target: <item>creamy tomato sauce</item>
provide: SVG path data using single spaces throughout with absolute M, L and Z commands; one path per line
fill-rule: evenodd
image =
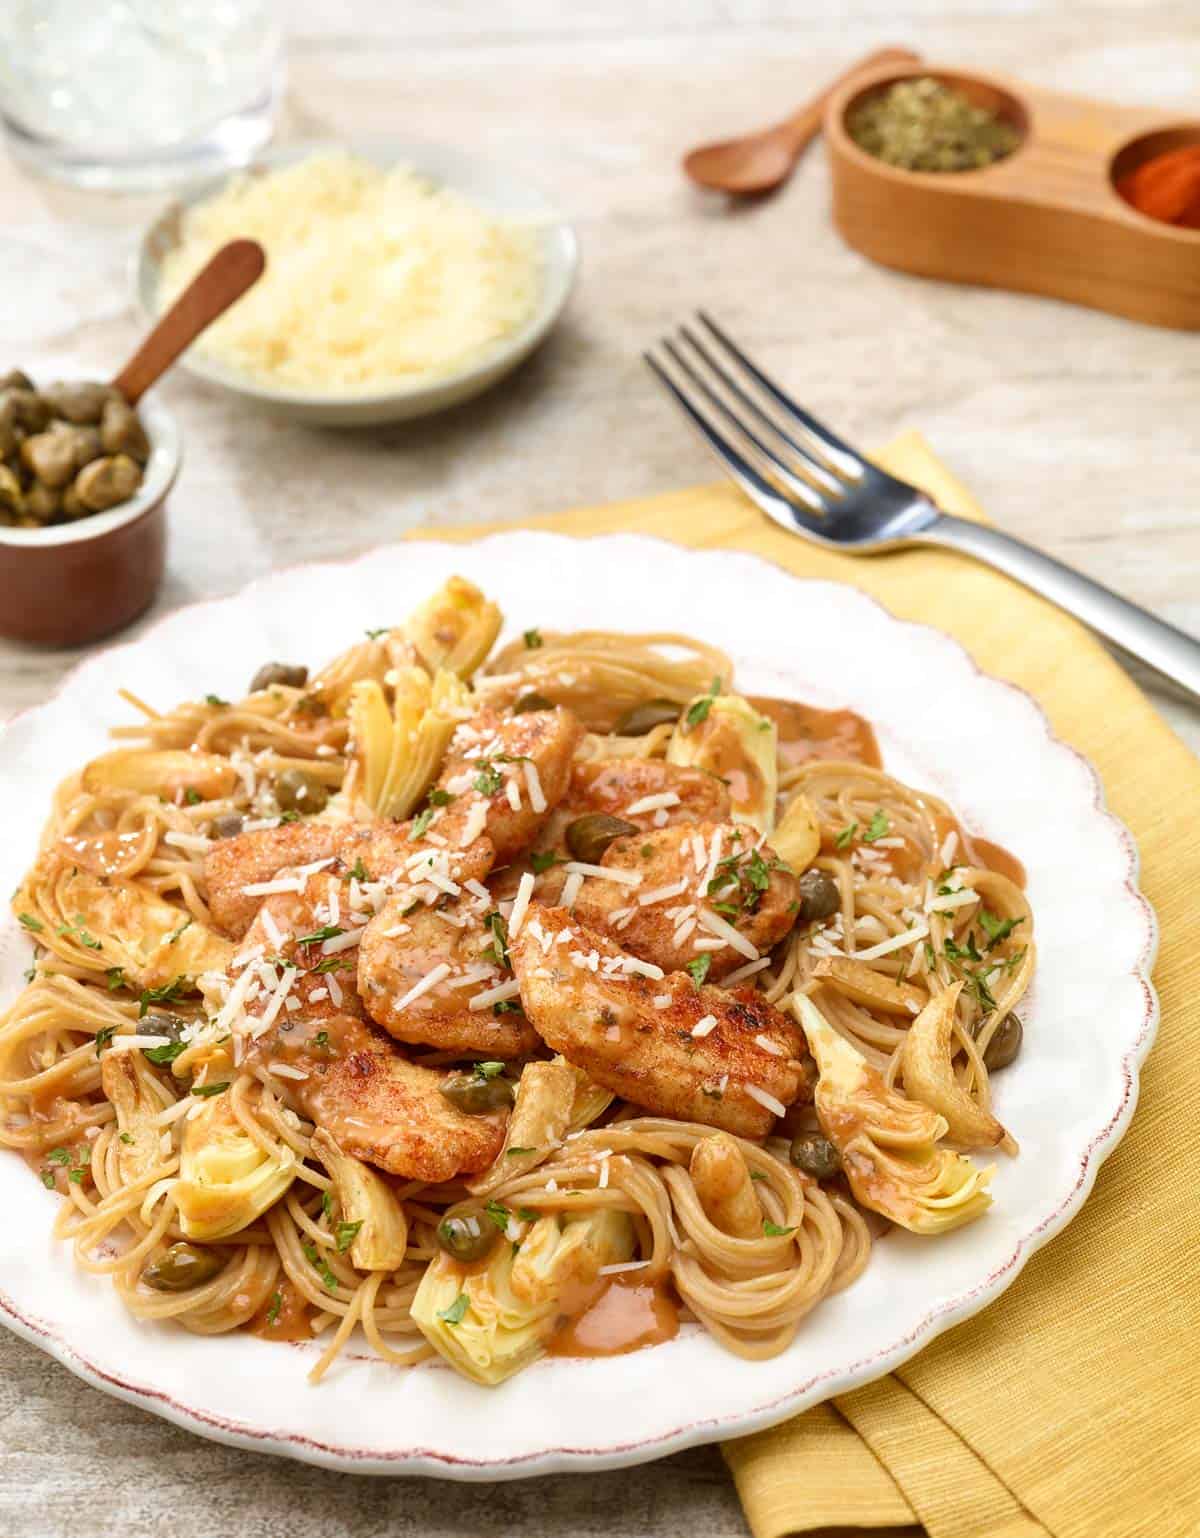
M 679 1328 L 678 1307 L 663 1284 L 639 1280 L 640 1273 L 635 1272 L 601 1279 L 589 1303 L 559 1328 L 549 1347 L 550 1355 L 570 1357 L 592 1357 L 625 1354 L 674 1338 Z
M 813 759 L 859 762 L 880 769 L 882 761 L 873 729 L 867 720 L 848 710 L 828 711 L 791 701 L 767 697 L 750 696 L 750 704 L 776 723 L 778 731 L 778 748 L 781 759 L 791 768 Z

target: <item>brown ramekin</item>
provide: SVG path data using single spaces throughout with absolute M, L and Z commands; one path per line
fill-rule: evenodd
M 152 602 L 164 572 L 166 536 L 166 500 L 181 464 L 181 444 L 174 420 L 162 405 L 144 399 L 137 408 L 152 445 L 144 481 L 136 496 L 115 508 L 67 524 L 32 530 L 0 527 L 0 635 L 13 640 L 44 645 L 80 645 L 116 631 L 137 617 Z

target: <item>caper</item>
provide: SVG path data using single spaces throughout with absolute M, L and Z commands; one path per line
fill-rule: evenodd
M 534 691 L 530 691 L 519 696 L 512 706 L 512 714 L 518 714 L 536 711 L 550 710 L 554 708 L 553 702 L 541 693 Z
M 9 390 L 7 397 L 15 424 L 28 432 L 37 433 L 44 431 L 49 424 L 53 414 L 49 402 L 40 394 L 33 390 L 17 388 Z
M 120 454 L 95 459 L 79 472 L 74 484 L 79 500 L 89 511 L 100 512 L 124 502 L 134 495 L 142 481 L 142 471 L 135 461 L 126 455 Z
M 483 1115 L 510 1107 L 515 1099 L 511 1082 L 499 1076 L 485 1076 L 476 1072 L 453 1074 L 440 1087 L 440 1092 L 454 1108 L 467 1115 Z
M 147 1264 L 141 1274 L 141 1280 L 149 1287 L 162 1292 L 183 1292 L 203 1285 L 213 1279 L 226 1265 L 228 1256 L 225 1250 L 198 1247 L 186 1242 L 177 1242 L 169 1247 L 163 1255 Z
M 841 904 L 840 890 L 837 882 L 825 871 L 813 868 L 804 872 L 798 881 L 799 903 L 799 921 L 804 923 L 822 920 L 837 912 Z
M 217 840 L 231 838 L 240 835 L 243 829 L 245 819 L 239 814 L 226 814 L 216 818 L 210 823 L 207 831 L 209 837 Z
M 984 1064 L 989 1071 L 1002 1069 L 1010 1065 L 1019 1054 L 1023 1039 L 1023 1026 L 1019 1016 L 1011 1012 L 1002 1021 L 988 1043 L 983 1055 Z
M 609 845 L 617 838 L 639 832 L 637 826 L 621 818 L 603 813 L 589 813 L 572 821 L 566 828 L 565 838 L 568 848 L 575 859 L 586 863 L 599 864 Z
M 437 1227 L 436 1234 L 439 1247 L 455 1260 L 465 1263 L 477 1262 L 490 1254 L 501 1238 L 501 1230 L 492 1220 L 482 1202 L 464 1201 L 449 1209 Z
M 250 684 L 250 693 L 263 690 L 275 685 L 284 685 L 301 689 L 308 681 L 308 668 L 302 665 L 292 665 L 279 662 L 270 662 L 261 666 L 254 675 Z
M 834 1144 L 818 1133 L 806 1132 L 798 1135 L 792 1140 L 789 1157 L 792 1164 L 806 1174 L 817 1180 L 831 1178 L 841 1170 L 841 1158 Z
M 13 369 L 0 378 L 0 390 L 10 389 L 17 389 L 31 392 L 35 390 L 35 385 L 28 375 L 19 369 Z
M 189 1023 L 184 1017 L 168 1012 L 160 1011 L 148 1014 L 138 1024 L 139 1034 L 167 1037 L 172 1043 L 180 1043 Z
M 274 788 L 277 802 L 283 811 L 293 811 L 303 814 L 314 814 L 323 810 L 327 803 L 329 794 L 325 785 L 313 775 L 302 769 L 285 769 L 276 779 Z
M 16 474 L 6 465 L 0 465 L 0 516 L 8 520 L 24 516 L 24 494 Z
M 60 491 L 51 488 L 40 481 L 35 481 L 25 495 L 25 511 L 28 517 L 40 524 L 49 524 L 56 516 L 62 507 L 62 496 Z
M 55 415 L 75 424 L 94 424 L 100 421 L 105 404 L 114 394 L 111 386 L 91 381 L 54 381 L 41 392 L 42 397 L 48 402 Z
M 150 446 L 146 433 L 137 414 L 127 402 L 114 396 L 108 399 L 103 407 L 99 431 L 99 438 L 103 453 L 111 454 L 124 453 L 144 465 L 149 458 Z
M 617 722 L 615 730 L 618 735 L 635 736 L 645 735 L 660 725 L 677 722 L 681 707 L 672 701 L 658 698 L 631 707 Z
M 73 520 L 86 516 L 89 510 L 80 499 L 75 484 L 73 483 L 64 488 L 61 495 L 61 512 L 66 519 Z
M 66 433 L 46 431 L 26 437 L 20 447 L 20 457 L 23 464 L 42 484 L 51 489 L 60 489 L 70 482 L 78 469 L 75 444 Z
M 16 454 L 21 440 L 13 418 L 10 414 L 0 414 L 0 461 Z

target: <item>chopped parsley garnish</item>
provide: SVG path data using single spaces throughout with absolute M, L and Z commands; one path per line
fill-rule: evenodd
M 482 795 L 489 796 L 494 795 L 500 791 L 503 783 L 501 775 L 490 760 L 481 760 L 480 771 L 473 782 L 473 788 Z
M 63 1147 L 56 1147 L 49 1152 L 47 1156 L 48 1162 L 66 1166 L 70 1164 L 71 1160 L 70 1151 Z
M 765 1220 L 763 1224 L 763 1231 L 765 1236 L 772 1237 L 780 1237 L 789 1235 L 795 1232 L 795 1226 L 787 1227 L 781 1226 L 769 1220 Z
M 182 924 L 167 937 L 165 943 L 169 945 L 175 943 L 194 921 L 190 915 Z
M 119 1141 L 124 1144 L 128 1145 L 132 1145 L 135 1141 L 133 1136 L 127 1132 L 121 1132 L 119 1135 Z
M 541 648 L 544 644 L 542 635 L 536 627 L 525 631 L 523 634 L 523 638 L 526 649 L 532 650 Z
M 768 1179 L 767 1175 L 763 1172 L 755 1170 L 751 1170 L 749 1173 L 751 1181 L 764 1181 Z
M 835 839 L 835 847 L 841 849 L 845 848 L 851 843 L 854 838 L 858 828 L 858 823 L 855 821 L 844 827 Z
M 746 860 L 738 853 L 734 853 L 718 863 L 705 892 L 710 897 L 720 894 L 721 900 L 712 902 L 711 906 L 717 911 L 729 915 L 755 912 L 770 884 L 770 874 L 774 866 L 766 861 L 758 850 L 753 850 Z
M 951 937 L 946 938 L 943 949 L 947 960 L 954 962 L 966 960 L 977 962 L 983 961 L 983 957 L 976 944 L 973 932 L 968 932 L 965 946 L 959 944 Z
M 874 812 L 868 827 L 862 836 L 864 843 L 872 843 L 884 837 L 889 832 L 890 824 L 888 819 L 881 807 Z
M 97 1057 L 101 1055 L 102 1051 L 110 1044 L 115 1033 L 115 1026 L 109 1025 L 97 1030 L 94 1037 Z
M 184 792 L 184 800 L 187 805 L 198 805 L 202 800 L 202 798 L 197 790 L 193 787 L 188 786 Z
M 345 957 L 335 955 L 324 958 L 309 970 L 315 974 L 325 974 L 349 969 L 352 963 Z
M 331 1050 L 331 1045 L 329 1035 L 325 1029 L 317 1032 L 312 1041 L 312 1045 L 313 1049 L 322 1051 Z
M 424 836 L 431 824 L 436 814 L 434 807 L 425 807 L 413 821 L 408 841 L 414 841 Z
M 231 1081 L 222 1081 L 220 1082 L 198 1086 L 193 1086 L 191 1091 L 192 1095 L 206 1098 L 218 1095 L 229 1089 Z
M 541 1216 L 540 1212 L 535 1209 L 524 1207 L 517 1208 L 517 1216 L 521 1221 L 530 1222 L 536 1222 Z
M 306 935 L 297 937 L 294 943 L 298 946 L 304 946 L 319 943 L 342 935 L 346 932 L 342 927 L 332 924 L 328 924 Z
M 328 1216 L 332 1212 L 333 1199 L 331 1190 L 327 1190 L 322 1193 L 321 1206 L 322 1215 Z
M 351 1222 L 341 1222 L 337 1224 L 335 1231 L 335 1243 L 338 1254 L 345 1253 L 363 1225 L 362 1220 Z
M 288 810 L 281 813 L 278 820 L 280 825 L 284 825 L 300 821 L 300 813 L 294 810 Z
M 511 970 L 511 959 L 508 946 L 508 935 L 506 921 L 497 909 L 485 916 L 484 926 L 493 936 L 493 940 L 481 953 L 483 957 L 502 968 Z
M 498 1000 L 493 1005 L 493 1014 L 497 1016 L 512 1012 L 522 1012 L 522 1005 L 516 1000 L 510 999 Z
M 439 807 L 447 806 L 455 800 L 454 795 L 442 788 L 435 787 L 428 792 L 427 801 L 430 806 Z
M 68 1181 L 75 1184 L 82 1184 L 84 1177 L 84 1170 L 80 1168 L 69 1169 L 67 1173 Z
M 205 703 L 214 708 L 223 708 L 228 706 L 230 702 L 213 693 L 207 693 L 204 697 Z
M 436 1317 L 451 1325 L 456 1325 L 460 1323 L 465 1315 L 469 1301 L 466 1292 L 460 1292 L 448 1308 L 437 1312 Z
M 1002 919 L 992 913 L 984 907 L 980 909 L 979 920 L 981 926 L 988 937 L 987 949 L 990 950 L 1007 938 L 1018 925 L 1024 922 L 1023 918 Z
M 42 921 L 30 914 L 22 912 L 18 915 L 18 919 L 21 925 L 28 930 L 34 932 L 41 932 L 44 928 Z
M 89 949 L 97 950 L 101 949 L 101 942 L 93 937 L 84 926 L 84 920 L 82 915 L 76 915 L 75 924 L 65 924 L 58 926 L 56 933 L 60 936 L 68 937 L 72 936 L 76 938 L 80 944 Z
M 53 1173 L 47 1170 L 40 1171 L 43 1185 L 48 1189 L 55 1189 L 56 1183 L 55 1177 Z
M 477 1061 L 474 1066 L 474 1073 L 477 1078 L 490 1079 L 497 1077 L 502 1073 L 505 1065 L 502 1061 Z
M 547 851 L 532 851 L 530 857 L 531 865 L 534 873 L 541 874 L 558 863 L 564 863 L 563 858 L 552 850 Z
M 176 1002 L 191 989 L 191 983 L 185 975 L 181 974 L 169 982 L 156 988 L 143 989 L 139 996 L 139 1018 L 143 1018 L 152 1004 Z
M 506 1152 L 505 1156 L 510 1157 L 529 1154 L 538 1151 L 532 1147 L 510 1147 Z
M 359 855 L 350 871 L 351 878 L 361 882 L 366 882 L 371 879 L 368 874 L 362 860 Z
M 324 1257 L 319 1252 L 314 1244 L 309 1241 L 304 1241 L 302 1245 L 303 1252 L 311 1265 L 321 1277 L 323 1284 L 330 1293 L 336 1293 L 338 1284 L 337 1279 Z
M 377 640 L 381 636 L 387 633 L 390 627 L 369 628 L 364 632 L 371 641 Z
M 709 692 L 697 699 L 689 706 L 684 718 L 687 727 L 692 728 L 700 724 L 707 719 L 715 699 L 720 694 L 721 682 L 720 678 L 714 678 Z
M 159 1046 L 143 1049 L 143 1055 L 152 1063 L 159 1066 L 169 1065 L 186 1050 L 186 1044 L 181 1041 L 172 1041 Z
M 932 972 L 936 970 L 936 954 L 932 945 L 928 940 L 925 940 L 923 948 L 928 971 Z
M 278 1290 L 273 1294 L 266 1318 L 267 1326 L 275 1326 L 281 1311 L 283 1299 L 282 1291 Z
M 686 969 L 698 989 L 705 982 L 711 966 L 712 952 L 706 951 L 693 959 L 686 964 Z
M 485 1211 L 487 1215 L 502 1233 L 507 1231 L 508 1223 L 511 1216 L 510 1208 L 493 1199 L 486 1202 Z

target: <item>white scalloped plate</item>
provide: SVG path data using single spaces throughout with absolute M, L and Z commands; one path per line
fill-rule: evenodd
M 695 1327 L 659 1348 L 616 1359 L 543 1361 L 497 1390 L 482 1390 L 437 1365 L 399 1371 L 352 1350 L 318 1389 L 304 1383 L 314 1347 L 284 1347 L 241 1335 L 208 1339 L 130 1319 L 107 1284 L 80 1274 L 50 1232 L 55 1205 L 15 1156 L 0 1156 L 0 1192 L 10 1232 L 25 1236 L 5 1257 L 0 1319 L 91 1383 L 214 1439 L 360 1472 L 496 1479 L 635 1463 L 686 1446 L 755 1430 L 886 1373 L 943 1330 L 977 1312 L 1012 1282 L 1030 1255 L 1074 1217 L 1134 1111 L 1139 1067 L 1154 1037 L 1158 1005 L 1148 977 L 1156 949 L 1156 921 L 1137 887 L 1137 852 L 1128 831 L 1105 811 L 1096 772 L 1053 734 L 1031 697 L 979 672 L 958 643 L 927 627 L 901 622 L 851 587 L 798 580 L 746 554 L 692 552 L 635 535 L 580 540 L 524 531 L 465 545 L 403 544 L 344 563 L 285 570 L 230 598 L 178 611 L 136 642 L 101 654 L 77 669 L 50 703 L 11 722 L 0 739 L 8 829 L 0 851 L 0 890 L 11 891 L 32 855 L 54 782 L 105 744 L 106 725 L 128 716 L 115 692 L 121 684 L 162 705 L 211 691 L 234 697 L 264 658 L 322 661 L 372 626 L 395 620 L 454 570 L 478 582 L 502 603 L 510 629 L 600 627 L 697 631 L 731 652 L 743 687 L 859 711 L 875 723 L 887 768 L 947 797 L 970 828 L 1007 846 L 1027 865 L 1040 957 L 1021 1059 L 997 1081 L 998 1110 L 1023 1150 L 997 1170 L 994 1207 L 982 1221 L 934 1243 L 896 1232 L 880 1245 L 860 1282 L 813 1312 L 789 1351 L 765 1363 L 733 1358 Z M 8 918 L 0 929 L 0 1000 L 16 993 L 29 947 Z

